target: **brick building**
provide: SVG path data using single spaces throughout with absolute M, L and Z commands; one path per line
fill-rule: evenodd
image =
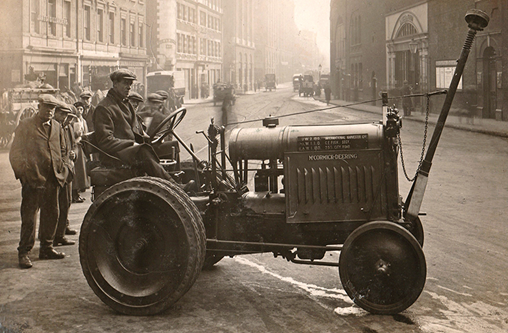
M 119 67 L 127 67 L 134 71 L 140 78 L 144 77 L 147 64 L 145 26 L 145 0 L 92 1 L 88 0 L 3 0 L 0 4 L 0 74 L 3 78 L 0 82 L 0 90 L 24 83 L 26 74 L 44 75 L 46 82 L 57 88 L 71 87 L 76 81 L 94 89 L 103 88 L 108 74 Z
M 410 0 L 380 0 L 375 2 L 363 0 L 352 1 L 346 0 L 331 0 L 331 66 L 334 70 L 332 80 L 334 93 L 341 98 L 351 100 L 370 100 L 374 95 L 373 83 L 377 83 L 376 93 L 380 90 L 388 90 L 393 96 L 406 80 L 416 92 L 426 92 L 448 87 L 468 30 L 464 17 L 468 9 L 475 8 L 484 10 L 491 18 L 489 25 L 485 31 L 478 33 L 465 68 L 463 78 L 459 86 L 453 108 L 475 112 L 478 117 L 508 120 L 508 94 L 504 88 L 508 82 L 505 74 L 508 67 L 508 55 L 507 51 L 508 27 L 502 23 L 508 16 L 508 7 L 504 1 L 496 0 L 438 0 L 432 1 Z M 435 104 L 434 110 L 438 109 L 439 102 Z M 374 72 L 377 80 L 372 80 Z

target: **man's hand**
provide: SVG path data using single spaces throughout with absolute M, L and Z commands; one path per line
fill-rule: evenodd
M 77 156 L 76 155 L 75 151 L 71 150 L 69 153 L 69 157 L 71 161 L 75 161 Z

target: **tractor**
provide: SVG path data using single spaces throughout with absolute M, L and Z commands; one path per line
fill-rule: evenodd
M 179 162 L 178 149 L 161 153 L 161 162 L 179 183 L 196 183 L 186 191 L 177 183 L 135 174 L 127 167 L 109 169 L 98 166 L 90 172 L 94 189 L 94 200 L 84 218 L 79 238 L 80 263 L 87 282 L 98 297 L 117 312 L 130 315 L 153 315 L 167 309 L 181 298 L 192 286 L 202 269 L 210 268 L 223 258 L 256 253 L 270 253 L 297 264 L 337 266 L 343 288 L 357 306 L 375 314 L 396 314 L 410 307 L 419 297 L 426 282 L 426 260 L 423 252 L 424 234 L 419 212 L 433 156 L 470 49 L 476 32 L 488 24 L 489 17 L 478 9 L 465 15 L 470 29 L 426 155 L 408 196 L 403 200 L 399 192 L 398 179 L 398 143 L 401 120 L 396 109 L 388 106 L 387 94 L 383 95 L 383 119 L 377 122 L 290 126 L 279 127 L 277 118 L 264 118 L 262 127 L 232 129 L 227 146 L 225 130 L 211 122 L 206 132 L 200 131 L 208 143 L 208 160 L 201 160 L 174 130 L 185 116 L 185 109 L 179 109 L 167 116 L 151 139 L 154 145 L 160 145 L 165 136 L 170 135 L 193 157 L 190 162 Z M 325 255 L 329 251 L 341 251 L 338 262 L 327 261 Z

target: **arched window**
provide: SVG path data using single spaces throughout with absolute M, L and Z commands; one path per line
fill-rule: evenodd
M 404 23 L 399 29 L 397 33 L 396 38 L 404 37 L 417 34 L 417 30 L 413 24 L 409 23 Z

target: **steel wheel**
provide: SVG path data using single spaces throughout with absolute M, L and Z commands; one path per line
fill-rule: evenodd
M 149 315 L 158 313 L 166 309 L 184 295 L 194 283 L 200 271 L 204 257 L 205 236 L 200 217 L 191 207 L 192 203 L 185 194 L 158 180 L 151 178 L 135 178 L 115 185 L 104 192 L 91 206 L 85 217 L 80 234 L 79 250 L 82 269 L 88 283 L 97 296 L 110 307 L 119 312 L 131 315 Z
M 410 232 L 416 239 L 422 248 L 423 248 L 424 242 L 424 232 L 423 227 L 421 221 L 419 217 L 417 217 L 411 224 L 408 228 L 407 228 Z
M 339 265 L 339 272 L 342 284 L 349 297 L 360 307 L 374 314 L 396 314 L 411 306 L 418 298 L 424 288 L 426 277 L 426 264 L 423 252 L 418 242 L 408 230 L 394 223 L 386 222 L 372 222 L 355 229 L 347 239 L 340 254 Z

